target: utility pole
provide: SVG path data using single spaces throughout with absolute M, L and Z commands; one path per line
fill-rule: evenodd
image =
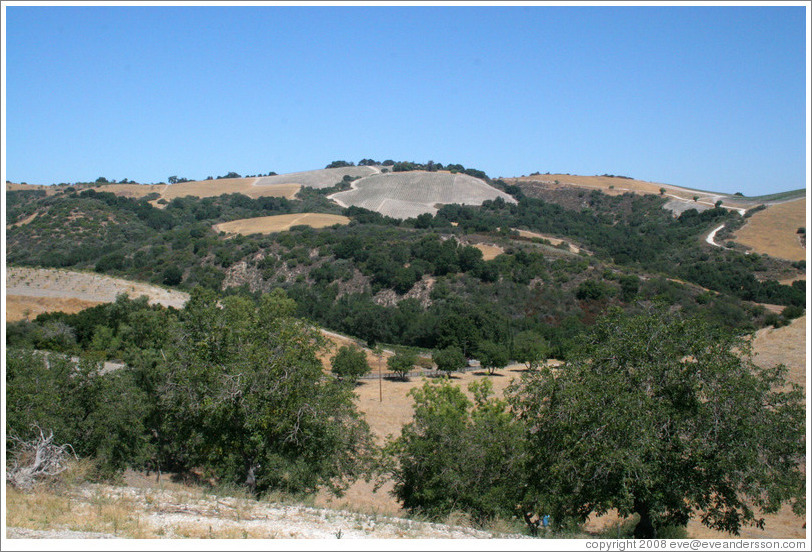
M 381 359 L 382 355 L 380 349 L 378 352 L 378 357 L 379 379 L 379 400 L 382 404 L 382 372 Z

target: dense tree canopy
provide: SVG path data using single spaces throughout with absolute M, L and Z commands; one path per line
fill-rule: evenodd
M 805 481 L 802 469 L 805 456 L 804 404 L 802 391 L 797 385 L 785 386 L 782 367 L 763 369 L 753 364 L 748 342 L 711 330 L 704 322 L 658 310 L 630 318 L 616 312 L 601 319 L 581 356 L 556 369 L 546 368 L 528 373 L 514 390 L 512 404 L 526 428 L 530 458 L 527 483 L 529 504 L 561 519 L 573 518 L 584 520 L 591 512 L 603 513 L 614 507 L 623 517 L 637 512 L 641 518 L 635 536 L 653 537 L 658 527 L 683 524 L 697 516 L 704 525 L 736 534 L 744 524 L 761 524 L 754 507 L 770 513 L 790 499 L 798 512 L 804 508 Z
M 370 441 L 368 428 L 355 410 L 351 388 L 332 378 L 325 377 L 314 346 L 321 338 L 316 332 L 291 316 L 296 305 L 279 292 L 263 296 L 258 307 L 247 299 L 235 296 L 222 299 L 220 308 L 216 295 L 209 291 L 197 290 L 192 295 L 183 314 L 183 323 L 168 349 L 166 362 L 158 367 L 166 374 L 161 393 L 170 426 L 176 428 L 176 436 L 189 444 L 190 459 L 213 469 L 220 477 L 238 484 L 252 481 L 258 491 L 271 488 L 295 492 L 311 491 L 324 483 L 339 491 L 357 474 Z

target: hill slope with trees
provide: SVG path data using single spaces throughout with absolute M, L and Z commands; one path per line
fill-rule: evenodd
M 761 369 L 750 362 L 744 338 L 760 328 L 784 326 L 805 313 L 806 282 L 778 283 L 805 272 L 805 264 L 704 243 L 706 234 L 720 225 L 733 232 L 752 214 L 717 207 L 672 214 L 658 195 L 522 187 L 453 164 L 444 168 L 486 180 L 512 198 L 489 200 L 478 206 L 451 204 L 406 220 L 331 202 L 327 196 L 349 185 L 304 189 L 293 199 L 227 194 L 215 197 L 176 197 L 159 208 L 144 199 L 68 187 L 50 195 L 40 190 L 7 190 L 7 262 L 12 266 L 83 270 L 176 288 L 192 295 L 182 310 L 125 297 L 72 314 L 50 313 L 7 325 L 8 408 L 6 421 L 12 459 L 23 460 L 25 448 L 47 427 L 58 443 L 71 443 L 78 455 L 94 459 L 94 479 L 111 478 L 126 468 L 195 473 L 261 495 L 274 492 L 309 493 L 324 487 L 339 493 L 360 476 L 393 478 L 397 497 L 410 512 L 437 518 L 459 507 L 480 524 L 502 517 L 526 522 L 531 533 L 539 529 L 539 516 L 551 514 L 558 530 L 610 509 L 639 516 L 639 535 L 648 535 L 704 512 L 703 524 L 733 532 L 760 520 L 753 507 L 768 512 L 797 495 L 803 481 L 796 466 L 804 460 L 798 390 L 782 387 L 782 369 Z M 336 357 L 332 374 L 318 360 L 325 347 L 316 326 L 355 336 L 369 347 L 395 347 L 391 369 L 407 372 L 423 352 L 449 373 L 474 358 L 491 374 L 512 360 L 527 364 L 527 374 L 505 398 L 493 397 L 487 384 L 476 384 L 470 400 L 448 382 L 414 391 L 415 418 L 396 439 L 379 449 L 354 403 L 354 380 L 369 370 L 348 350 Z M 317 212 L 348 217 L 349 224 L 318 229 L 302 226 L 268 234 L 228 235 L 216 226 L 240 219 Z M 742 437 L 731 425 L 713 426 L 722 433 L 706 436 L 719 416 L 748 429 L 762 456 L 725 452 L 718 444 Z M 612 456 L 597 436 L 608 430 L 622 446 Z M 395 172 L 427 170 L 427 164 L 383 162 Z M 601 472 L 612 475 L 604 486 L 578 486 Z M 103 374 L 102 360 L 121 360 L 127 368 Z M 485 261 L 478 244 L 497 246 L 503 253 Z M 554 371 L 542 362 L 552 357 L 565 361 L 563 371 Z M 433 455 L 440 453 L 452 469 L 438 469 Z M 632 404 L 650 405 L 646 415 L 635 416 Z M 129 407 L 123 416 L 113 407 L 123 400 Z M 556 246 L 538 234 L 567 240 Z M 679 478 L 663 469 L 678 464 Z M 756 406 L 766 401 L 775 409 L 763 411 Z

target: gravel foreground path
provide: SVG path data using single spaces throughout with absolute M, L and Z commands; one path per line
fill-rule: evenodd
M 244 498 L 210 495 L 198 490 L 162 490 L 155 488 L 123 487 L 95 484 L 86 484 L 70 493 L 70 511 L 76 513 L 76 526 L 68 527 L 54 526 L 45 531 L 16 527 L 7 527 L 7 539 L 24 539 L 191 538 L 308 539 L 463 539 L 528 538 L 522 535 L 498 533 L 473 529 L 468 527 L 418 521 L 381 515 L 374 515 L 300 505 L 269 502 Z M 74 531 L 82 523 L 81 514 L 100 505 L 119 507 L 126 518 L 120 521 L 117 534 L 92 531 Z

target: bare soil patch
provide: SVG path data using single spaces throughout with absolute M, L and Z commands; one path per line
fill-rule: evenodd
M 582 250 L 570 241 L 555 237 L 526 230 L 512 229 L 518 232 L 521 237 L 530 239 L 535 238 L 548 240 L 553 246 L 557 246 L 565 242 L 569 247 L 570 251 L 577 254 Z
M 34 220 L 40 213 L 36 212 L 12 224 L 7 224 L 7 228 L 22 226 L 28 224 Z
M 806 197 L 797 200 L 771 205 L 764 210 L 757 212 L 750 217 L 746 225 L 737 231 L 733 240 L 749 247 L 755 252 L 793 261 L 798 261 L 806 258 L 806 249 L 801 246 L 800 236 L 797 232 L 798 228 L 806 226 Z
M 350 219 L 343 216 L 318 213 L 300 213 L 243 219 L 228 222 L 215 225 L 214 230 L 229 233 L 247 235 L 257 233 L 269 233 L 285 231 L 296 225 L 305 225 L 315 228 L 323 228 L 338 224 L 343 225 L 350 223 Z

